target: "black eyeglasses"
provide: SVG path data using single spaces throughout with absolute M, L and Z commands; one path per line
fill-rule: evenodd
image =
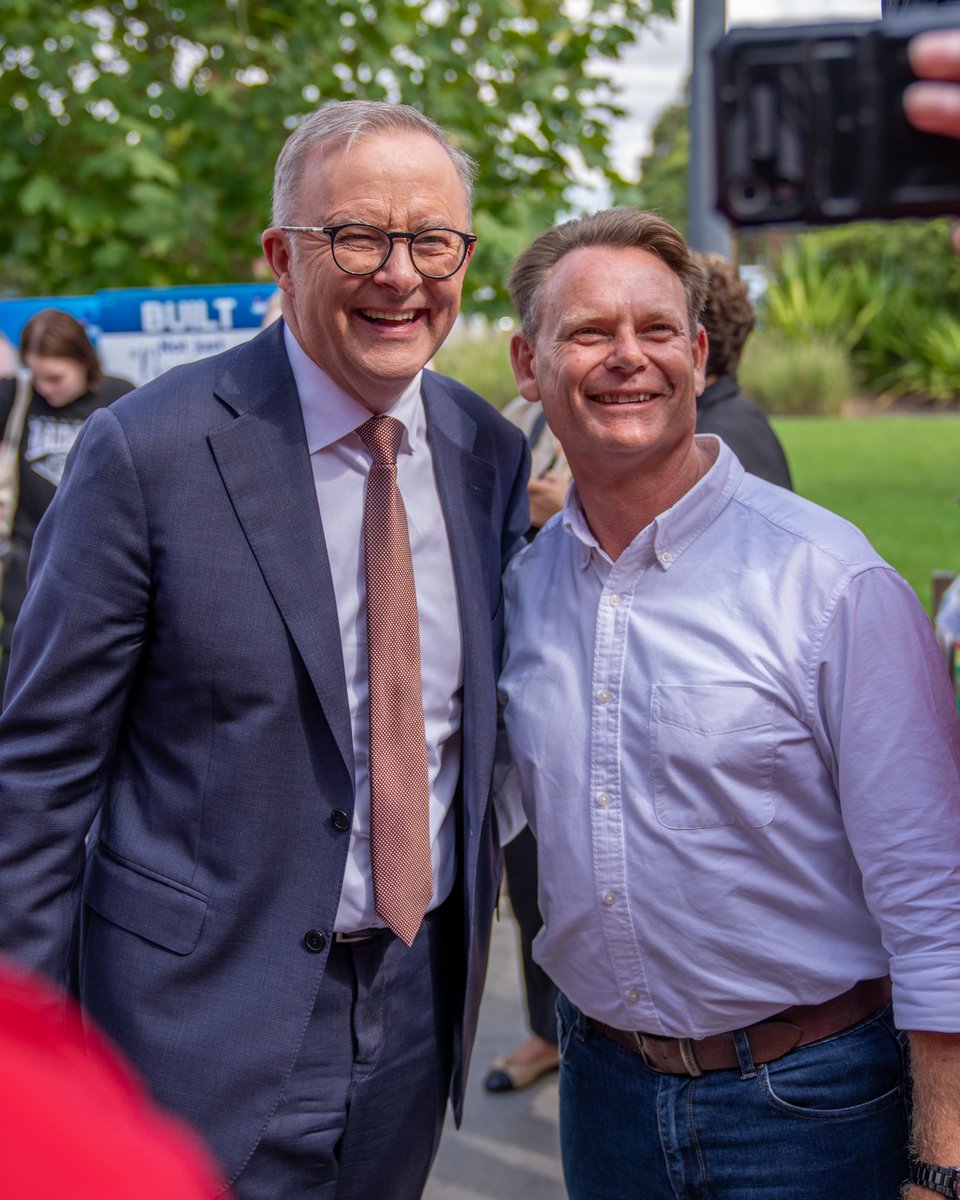
M 334 263 L 344 272 L 356 276 L 373 275 L 387 263 L 397 239 L 408 241 L 413 266 L 423 277 L 440 280 L 450 277 L 460 269 L 477 236 L 446 228 L 432 228 L 413 233 L 393 231 L 389 232 L 372 225 L 354 223 L 319 227 L 288 225 L 279 226 L 284 232 L 329 236 Z

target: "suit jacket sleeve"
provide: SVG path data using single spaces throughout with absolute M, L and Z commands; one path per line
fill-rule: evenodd
M 150 596 L 149 548 L 144 508 L 129 449 L 120 426 L 108 408 L 94 413 L 81 431 L 55 499 L 39 527 L 31 558 L 31 587 L 15 633 L 5 704 L 0 730 L 0 948 L 72 988 L 85 839 L 104 795 L 116 738 L 145 635 Z
M 521 452 L 512 484 L 507 510 L 507 519 L 503 527 L 502 550 L 502 566 L 505 567 L 515 553 L 526 544 L 526 532 L 529 527 L 529 505 L 527 488 L 530 472 L 530 451 L 525 438 L 521 446 Z

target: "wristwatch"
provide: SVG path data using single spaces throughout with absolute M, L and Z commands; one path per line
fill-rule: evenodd
M 960 1196 L 960 1166 L 946 1167 L 915 1161 L 911 1163 L 909 1179 L 911 1184 L 925 1188 L 940 1195 L 957 1200 Z

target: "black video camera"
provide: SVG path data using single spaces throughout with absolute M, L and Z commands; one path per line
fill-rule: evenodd
M 960 25 L 960 2 L 937 7 L 920 5 L 872 22 L 830 22 L 819 25 L 734 28 L 714 48 L 717 208 L 736 226 L 795 223 L 824 225 L 879 218 L 960 216 L 960 140 L 920 132 L 908 123 L 902 107 L 903 90 L 915 79 L 907 58 L 907 43 L 916 33 Z

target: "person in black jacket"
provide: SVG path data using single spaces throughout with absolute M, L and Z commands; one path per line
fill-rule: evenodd
M 743 348 L 754 324 L 754 315 L 747 288 L 734 265 L 718 254 L 701 254 L 696 256 L 709 276 L 709 292 L 702 319 L 709 341 L 706 388 L 697 399 L 696 433 L 716 434 L 732 449 L 748 472 L 792 490 L 792 482 L 784 451 L 766 416 L 754 402 L 741 393 L 737 380 L 737 372 Z
M 0 695 L 5 681 L 13 629 L 26 593 L 28 559 L 37 525 L 55 495 L 68 453 L 84 421 L 94 410 L 107 405 L 135 387 L 130 381 L 105 375 L 94 348 L 81 324 L 66 312 L 51 307 L 35 314 L 23 327 L 19 346 L 21 363 L 32 373 L 33 392 L 19 444 L 19 494 L 14 514 L 11 541 L 4 558 L 0 607 L 2 611 Z M 5 429 L 15 396 L 15 380 L 3 378 L 0 382 L 0 430 Z

